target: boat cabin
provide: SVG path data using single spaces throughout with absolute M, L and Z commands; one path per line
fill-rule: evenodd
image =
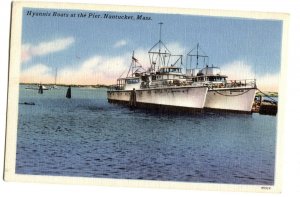
M 178 67 L 173 67 L 169 66 L 171 67 L 161 67 L 159 70 L 160 73 L 176 74 L 181 74 L 182 72 L 181 73 L 182 69 L 181 71 L 182 68 Z
M 132 90 L 133 88 L 138 89 L 140 89 L 141 81 L 140 77 L 127 77 L 125 78 L 119 78 L 117 81 L 117 89 L 122 90 Z
M 215 66 L 210 67 L 206 66 L 205 68 L 201 69 L 193 79 L 192 79 L 194 83 L 209 84 L 225 84 L 226 82 L 227 76 L 225 75 L 221 75 L 221 72 L 219 67 L 213 67 Z
M 208 75 L 206 76 L 197 76 L 193 78 L 193 81 L 196 82 L 221 82 L 223 83 L 224 82 L 225 84 L 227 76 L 212 76 Z
M 167 67 L 161 67 L 155 75 L 152 75 L 152 81 L 157 80 L 165 80 L 184 79 L 184 77 L 182 73 L 182 68 L 178 67 L 175 67 L 169 66 Z

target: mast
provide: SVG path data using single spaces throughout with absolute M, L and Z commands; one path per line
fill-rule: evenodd
M 158 63 L 159 67 L 161 64 L 161 60 L 160 56 L 161 52 L 161 42 L 162 44 L 161 37 L 161 32 L 163 23 L 161 21 L 159 24 L 160 28 L 159 35 L 159 65 Z M 163 62 L 164 64 L 164 61 Z
M 157 24 L 161 25 L 160 26 L 160 32 L 159 37 L 159 41 L 161 41 L 161 36 L 162 24 L 164 23 L 161 22 Z
M 190 51 L 189 52 L 187 55 L 187 61 L 189 58 L 190 62 L 190 69 L 192 69 L 192 62 L 194 61 L 192 61 L 195 56 L 196 58 L 196 67 L 194 68 L 198 68 L 199 64 L 199 58 L 203 58 L 204 65 L 204 67 L 206 63 L 206 59 L 207 61 L 209 57 L 206 55 L 204 51 L 202 51 L 199 45 L 199 43 L 197 43 L 197 46 Z M 201 50 L 201 53 L 199 53 L 199 50 Z
M 137 58 L 135 58 L 134 54 L 134 50 L 132 54 L 132 59 L 131 64 L 126 77 L 133 77 L 135 73 L 136 73 L 141 69 L 143 69 L 141 64 L 139 63 Z
M 57 68 L 56 66 L 55 73 L 55 86 L 57 83 Z
M 170 59 L 171 53 L 162 40 L 162 27 L 163 23 L 161 22 L 159 23 L 158 23 L 160 27 L 159 28 L 159 41 L 148 51 L 151 68 L 151 71 L 154 72 L 160 68 L 162 66 L 166 66 L 168 63 Z
M 159 41 L 148 51 L 150 63 L 151 66 L 150 69 L 151 72 L 155 72 L 159 70 L 161 66 L 167 66 L 169 65 L 173 67 L 174 66 L 178 63 L 180 62 L 180 66 L 182 66 L 182 55 L 172 55 L 171 53 L 162 40 L 162 27 L 163 23 L 161 22 L 159 23 L 158 23 L 160 27 L 159 28 Z M 173 57 L 178 58 L 174 60 Z M 170 60 L 172 61 L 170 64 Z
M 199 43 L 197 43 L 197 62 L 196 66 L 198 67 L 199 53 Z

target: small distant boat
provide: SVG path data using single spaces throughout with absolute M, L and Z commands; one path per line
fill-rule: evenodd
M 54 85 L 49 88 L 51 89 L 59 89 L 57 85 L 57 67 L 55 70 L 55 80 Z
M 29 105 L 35 105 L 35 103 L 33 102 L 22 102 L 24 103 L 20 103 L 18 104 Z
M 58 89 L 60 88 L 56 85 L 54 85 L 49 88 L 51 89 Z
M 40 86 L 42 87 L 42 90 L 49 90 L 49 87 L 47 87 L 43 85 L 35 85 L 37 86 L 29 86 L 25 87 L 25 89 L 36 90 L 40 90 Z

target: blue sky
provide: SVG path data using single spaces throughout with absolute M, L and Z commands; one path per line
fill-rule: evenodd
M 67 81 L 60 77 L 60 82 L 82 84 L 95 83 L 112 83 L 130 64 L 131 59 L 130 55 L 133 50 L 137 50 L 137 57 L 146 68 L 149 64 L 147 52 L 159 39 L 159 22 L 163 22 L 162 33 L 162 39 L 171 52 L 185 54 L 199 42 L 201 47 L 210 58 L 209 63 L 220 67 L 229 73 L 223 74 L 238 76 L 238 72 L 245 72 L 245 77 L 252 77 L 263 78 L 267 76 L 269 80 L 278 80 L 278 75 L 280 70 L 281 52 L 282 22 L 274 20 L 263 20 L 217 17 L 200 16 L 173 14 L 129 13 L 123 13 L 70 10 L 62 10 L 58 11 L 70 14 L 83 12 L 87 13 L 104 14 L 133 15 L 142 14 L 151 18 L 152 20 L 143 21 L 139 20 L 126 20 L 90 18 L 41 16 L 30 16 L 26 15 L 29 10 L 36 12 L 52 12 L 57 10 L 31 9 L 23 9 L 22 52 L 26 57 L 22 57 L 21 80 L 28 82 L 28 77 L 35 82 L 46 82 L 53 81 L 54 71 L 57 67 L 60 76 L 65 75 L 72 78 Z M 46 76 L 44 78 L 30 77 L 31 72 L 39 73 Z M 235 75 L 233 70 L 238 71 Z M 95 74 L 93 77 L 87 75 Z

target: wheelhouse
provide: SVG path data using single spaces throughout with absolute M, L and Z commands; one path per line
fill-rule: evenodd
M 218 82 L 225 83 L 226 81 L 227 76 L 217 75 L 218 76 L 210 75 L 200 75 L 199 77 L 199 75 L 193 78 L 194 83 L 195 82 Z

